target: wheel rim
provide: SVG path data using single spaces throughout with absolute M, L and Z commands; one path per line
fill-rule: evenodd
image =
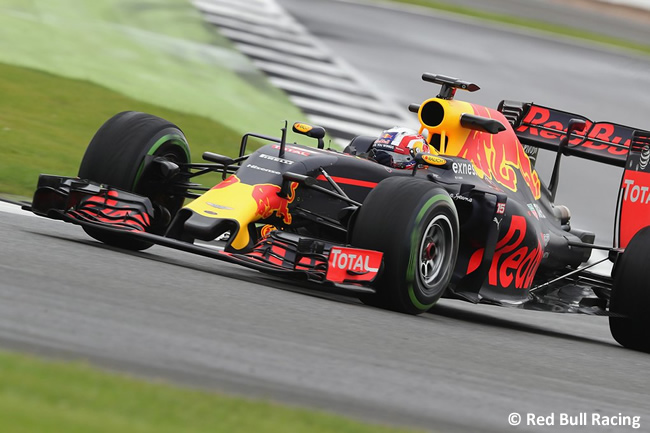
M 444 215 L 436 215 L 430 222 L 424 232 L 420 246 L 418 260 L 419 276 L 426 293 L 439 291 L 439 282 L 443 279 L 443 275 L 448 271 L 454 240 L 452 226 L 450 220 Z

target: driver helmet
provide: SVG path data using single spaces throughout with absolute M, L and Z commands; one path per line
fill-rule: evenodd
M 399 169 L 413 169 L 416 163 L 414 157 L 416 153 L 429 153 L 429 146 L 425 137 L 419 134 L 414 130 L 402 127 L 394 127 L 382 132 L 380 136 L 375 140 L 369 156 L 380 164 Z

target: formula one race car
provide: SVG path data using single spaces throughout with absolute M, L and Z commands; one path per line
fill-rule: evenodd
M 243 136 L 237 158 L 204 152 L 205 163 L 191 163 L 188 144 L 180 128 L 160 118 L 140 112 L 122 112 L 109 119 L 97 132 L 86 150 L 77 178 L 41 175 L 30 209 L 37 214 L 78 224 L 93 238 L 118 247 L 139 250 L 158 244 L 234 263 L 276 275 L 351 288 L 364 303 L 411 314 L 427 312 L 441 296 L 505 306 L 609 316 L 612 336 L 625 347 L 650 352 L 649 288 L 650 222 L 647 206 L 650 201 L 650 133 L 611 123 L 593 123 L 584 117 L 529 103 L 502 102 L 496 110 L 453 99 L 457 90 L 477 91 L 477 85 L 441 75 L 423 74 L 423 80 L 442 85 L 438 96 L 408 108 L 417 113 L 427 145 L 404 155 L 411 163 L 408 170 L 384 166 L 371 158 L 382 142 L 376 137 L 356 136 L 342 152 L 324 148 L 325 129 L 301 123 L 293 124 L 293 131 L 316 139 L 316 148 L 287 142 L 287 125 L 279 138 L 250 133 Z M 614 247 L 594 245 L 595 234 L 572 228 L 568 208 L 554 204 L 562 155 L 570 155 L 624 167 Z M 548 186 L 541 182 L 532 162 L 539 148 L 556 151 L 557 157 Z M 614 265 L 612 277 L 598 275 L 583 267 L 594 249 L 605 249 Z M 190 180 L 210 172 L 222 173 L 223 182 L 206 189 Z M 269 142 L 247 155 L 250 138 Z

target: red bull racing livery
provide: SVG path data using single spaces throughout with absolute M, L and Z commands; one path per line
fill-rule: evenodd
M 643 307 L 650 302 L 650 291 L 637 281 L 650 281 L 650 211 L 650 132 L 606 122 L 593 122 L 584 117 L 534 104 L 502 101 L 497 110 L 454 99 L 457 90 L 477 91 L 475 84 L 440 75 L 424 74 L 422 79 L 442 86 L 439 95 L 408 107 L 420 121 L 420 145 L 407 148 L 403 166 L 381 165 L 373 155 L 391 149 L 392 137 L 355 137 L 343 151 L 324 148 L 325 129 L 303 123 L 293 124 L 293 132 L 315 139 L 317 147 L 288 143 L 286 125 L 280 138 L 251 133 L 244 135 L 236 158 L 205 152 L 202 163 L 191 163 L 188 143 L 179 128 L 161 118 L 140 112 L 122 112 L 107 121 L 91 140 L 76 178 L 41 175 L 30 211 L 80 225 L 91 237 L 111 245 L 140 251 L 156 243 L 291 278 L 347 288 L 367 304 L 411 314 L 426 312 L 443 296 L 481 303 L 533 309 L 609 316 L 611 332 L 624 347 L 650 352 L 650 320 Z M 623 167 L 613 246 L 594 245 L 595 234 L 573 227 L 568 208 L 554 203 L 562 156 L 574 156 Z M 549 183 L 542 182 L 534 167 L 539 147 L 557 153 Z M 605 250 L 613 266 L 612 277 L 591 273 L 589 261 L 593 249 Z M 208 189 L 192 181 L 195 177 L 212 172 L 222 173 L 222 182 Z M 249 138 L 269 143 L 247 154 Z

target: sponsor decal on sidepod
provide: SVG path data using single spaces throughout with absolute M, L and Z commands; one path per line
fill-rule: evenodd
M 514 215 L 511 220 L 509 230 L 497 243 L 491 266 L 488 275 L 488 283 L 493 286 L 500 286 L 508 288 L 513 287 L 517 289 L 526 289 L 530 287 L 543 256 L 543 250 L 539 240 L 534 248 L 529 248 L 524 242 L 527 230 L 527 222 L 523 216 Z M 467 274 L 475 272 L 483 259 L 484 247 L 473 253 L 469 263 Z

